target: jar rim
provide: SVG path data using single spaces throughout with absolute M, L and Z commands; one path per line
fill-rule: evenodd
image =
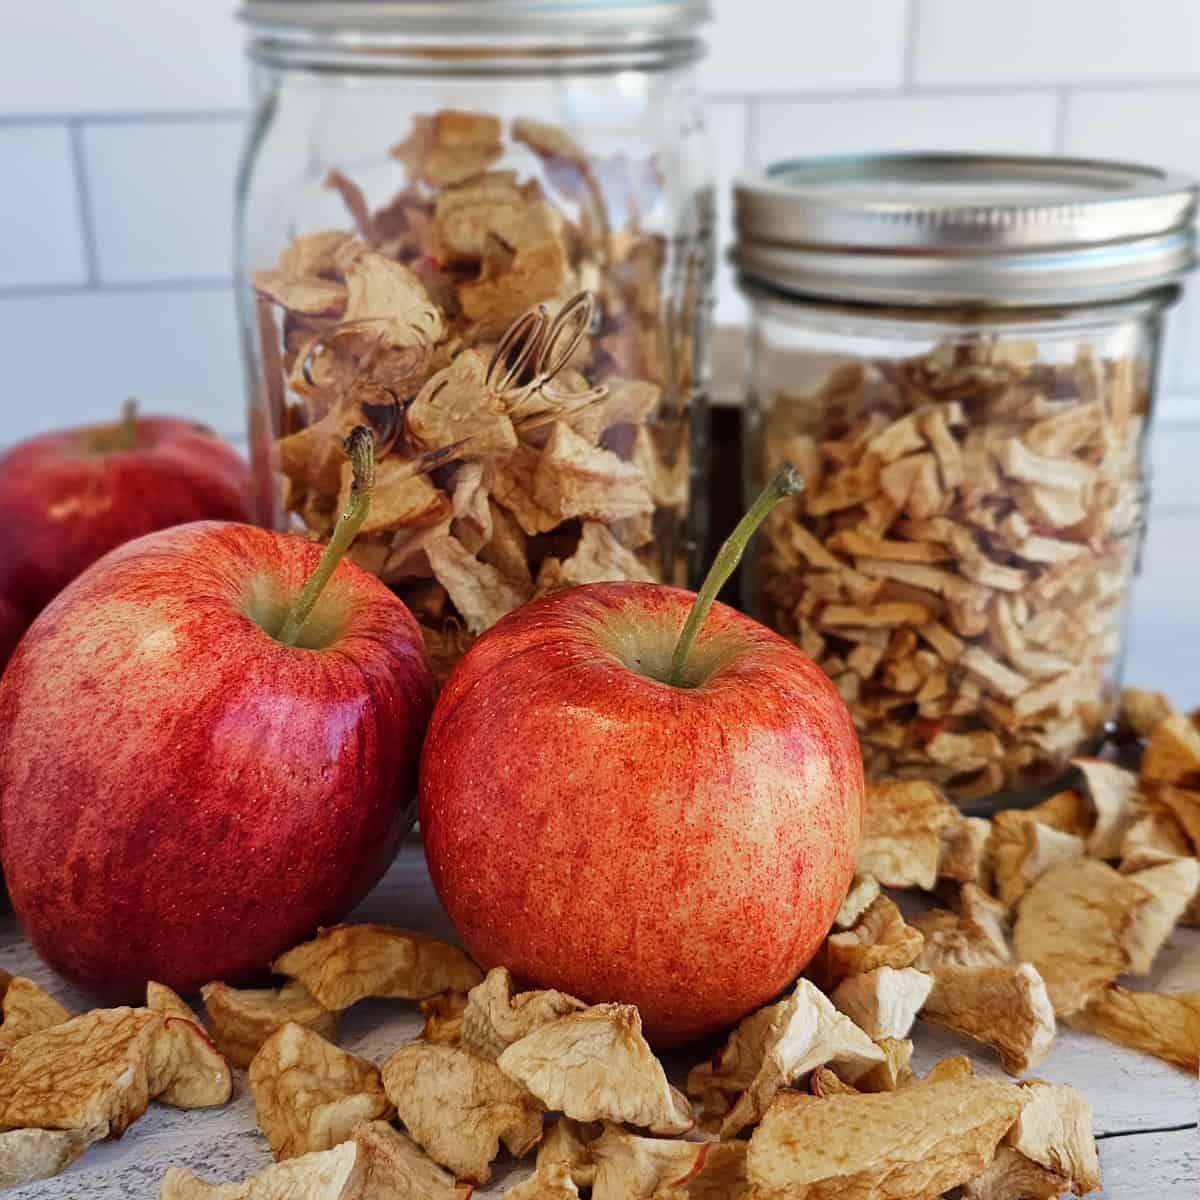
M 743 274 L 784 290 L 855 301 L 923 306 L 1073 304 L 1120 298 L 1179 279 L 1194 267 L 1197 186 L 1190 177 L 1148 166 L 1101 160 L 960 154 L 889 154 L 784 161 L 739 179 L 736 188 L 738 244 L 733 256 Z

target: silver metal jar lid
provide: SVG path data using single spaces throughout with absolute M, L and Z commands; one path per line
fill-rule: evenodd
M 904 154 L 785 161 L 739 179 L 736 187 L 737 263 L 744 277 L 789 292 L 827 299 L 908 306 L 1077 304 L 1124 298 L 1179 279 L 1194 266 L 1197 186 L 1190 178 L 1145 166 L 1093 160 L 948 154 Z
M 517 36 L 531 34 L 574 41 L 604 37 L 624 42 L 689 35 L 711 17 L 709 0 L 245 0 L 238 15 L 250 24 L 269 28 L 302 31 L 400 31 L 421 35 Z

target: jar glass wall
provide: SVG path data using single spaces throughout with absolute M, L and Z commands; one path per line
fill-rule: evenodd
M 694 67 L 700 43 L 682 36 L 622 48 L 585 44 L 531 48 L 511 39 L 404 37 L 394 32 L 349 38 L 334 30 L 288 42 L 262 32 L 252 40 L 258 109 L 242 172 L 239 229 L 240 298 L 260 521 L 324 538 L 332 528 L 348 483 L 339 442 L 354 423 L 372 424 L 381 461 L 375 509 L 354 553 L 412 606 L 440 669 L 447 669 L 476 635 L 515 605 L 562 585 L 616 577 L 686 583 L 702 540 L 703 405 L 712 268 L 712 186 Z
M 789 460 L 807 477 L 806 492 L 775 513 L 762 534 L 748 579 L 750 605 L 761 618 L 803 647 L 832 676 L 856 719 L 869 778 L 931 778 L 959 801 L 1026 789 L 1059 776 L 1071 757 L 1097 745 L 1112 715 L 1119 685 L 1129 587 L 1143 534 L 1147 495 L 1145 436 L 1151 412 L 1163 309 L 1177 294 L 1173 286 L 1131 303 L 1047 310 L 903 310 L 806 302 L 754 287 L 745 475 L 753 491 L 780 461 Z

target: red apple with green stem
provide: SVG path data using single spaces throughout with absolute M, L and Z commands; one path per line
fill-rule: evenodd
M 29 622 L 70 580 L 112 548 L 154 530 L 201 519 L 248 520 L 249 475 L 245 462 L 232 448 L 196 424 L 168 417 L 138 417 L 133 402 L 127 404 L 120 422 L 44 434 L 15 445 L 0 457 L 0 595 Z M 0 668 L 5 659 L 0 635 Z
M 802 485 L 789 467 L 778 474 L 722 548 L 700 593 L 641 583 L 594 584 L 560 592 L 509 614 L 478 640 L 452 673 L 436 705 L 422 757 L 420 814 L 431 879 L 466 946 L 486 969 L 502 963 L 530 985 L 558 988 L 590 1001 L 617 1000 L 638 1005 L 649 1037 L 661 1047 L 689 1042 L 729 1025 L 775 996 L 795 978 L 820 945 L 852 879 L 863 814 L 863 765 L 852 719 L 834 684 L 796 646 L 746 616 L 713 601 L 757 526 L 778 501 Z
M 60 593 L 30 626 L 0 683 L 0 853 L 14 909 L 39 953 L 64 976 L 109 999 L 135 999 L 152 978 L 186 993 L 211 979 L 244 980 L 316 928 L 344 917 L 383 874 L 413 816 L 420 743 L 434 699 L 434 681 L 418 625 L 406 607 L 379 581 L 343 557 L 369 508 L 373 473 L 372 434 L 360 427 L 348 442 L 356 479 L 352 498 L 326 550 L 304 539 L 233 523 L 195 523 L 148 535 L 111 552 Z

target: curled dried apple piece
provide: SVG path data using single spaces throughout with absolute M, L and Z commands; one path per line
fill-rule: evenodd
M 810 1078 L 809 1089 L 812 1095 L 823 1098 L 832 1095 L 850 1095 L 859 1094 L 860 1089 L 843 1081 L 834 1071 L 826 1067 L 818 1067 L 812 1074 Z
M 1138 799 L 1138 780 L 1135 774 L 1115 764 L 1096 758 L 1078 758 L 1071 761 L 1083 776 L 1085 790 L 1095 813 L 1095 824 L 1087 840 L 1087 853 L 1093 857 L 1105 859 L 1115 859 L 1120 857 L 1125 834 L 1142 813 Z
M 915 1078 L 910 1064 L 914 1047 L 912 1040 L 905 1038 L 882 1037 L 875 1042 L 883 1056 L 883 1060 L 855 1079 L 856 1091 L 867 1092 L 893 1091 Z
M 988 850 L 994 873 L 994 884 L 999 899 L 1009 907 L 1014 906 L 1029 889 L 1033 882 L 1054 865 L 1084 856 L 1086 848 L 1082 839 L 1059 831 L 1021 810 L 1006 810 L 995 814 Z
M 413 128 L 408 138 L 389 149 L 391 156 L 404 164 L 411 181 L 419 180 L 435 187 L 448 186 L 470 178 L 485 170 L 502 155 L 501 123 L 495 115 L 447 109 L 430 116 L 420 115 L 414 117 Z
M 1147 783 L 1174 785 L 1186 788 L 1200 786 L 1200 731 L 1185 714 L 1173 714 L 1154 727 L 1144 753 L 1141 766 L 1141 779 Z
M 880 883 L 871 875 L 856 875 L 834 919 L 833 926 L 839 930 L 845 930 L 854 926 L 865 912 L 880 894 Z
M 992 1161 L 981 1174 L 964 1185 L 962 1193 L 963 1200 L 1057 1200 L 1070 1186 L 1069 1181 L 1057 1173 L 1040 1166 L 1009 1146 L 1001 1145 Z
M 568 1117 L 561 1117 L 546 1128 L 537 1155 L 537 1170 L 553 1167 L 566 1166 L 576 1187 L 591 1187 L 594 1179 L 595 1165 L 590 1146 L 603 1132 L 603 1125 L 599 1123 L 580 1123 Z
M 273 1164 L 237 1184 L 205 1182 L 186 1168 L 169 1167 L 161 1182 L 158 1200 L 357 1200 L 362 1194 L 364 1168 L 359 1147 L 353 1142 L 346 1142 L 332 1149 L 316 1152 Z
M 460 1045 L 462 1040 L 463 1022 L 468 999 L 467 994 L 455 991 L 445 991 L 420 1001 L 419 1008 L 425 1020 L 421 1033 L 422 1039 L 430 1043 L 448 1045 Z
M 941 831 L 941 852 L 938 865 L 938 878 L 961 882 L 979 882 L 985 871 L 987 846 L 991 835 L 991 823 L 984 817 L 963 817 L 944 826 Z
M 414 1042 L 400 1048 L 381 1067 L 385 1092 L 411 1136 L 434 1160 L 470 1182 L 486 1183 L 501 1142 L 519 1158 L 541 1138 L 543 1106 L 528 1090 L 493 1063 L 470 1054 L 460 1048 Z
M 924 939 L 919 931 L 906 923 L 898 907 L 888 896 L 879 896 L 851 929 L 831 935 L 826 941 L 816 961 L 816 968 L 830 989 L 847 976 L 889 966 L 897 969 L 911 966 L 921 954 Z
M 508 1047 L 544 1025 L 558 1018 L 587 1008 L 582 1002 L 562 992 L 550 990 L 525 992 L 514 995 L 513 978 L 506 968 L 496 967 L 468 995 L 463 1021 L 463 1047 L 480 1057 L 495 1061 Z
M 1150 737 L 1158 726 L 1173 714 L 1173 708 L 1167 696 L 1162 692 L 1126 686 L 1120 693 L 1117 729 L 1119 737 L 1145 739 Z
M 1030 1079 L 1018 1085 L 1030 1097 L 1005 1139 L 1005 1143 L 1031 1162 L 1059 1176 L 1065 1181 L 1063 1188 L 1081 1196 L 1101 1187 L 1100 1171 L 1093 1126 L 1093 1109 L 1087 1098 L 1074 1087 Z
M 711 1062 L 694 1069 L 688 1080 L 689 1091 L 707 1096 L 715 1092 L 734 1102 L 721 1125 L 721 1137 L 728 1139 L 759 1120 L 776 1095 L 820 1065 L 833 1065 L 851 1083 L 884 1058 L 883 1053 L 866 1034 L 834 1007 L 830 1000 L 809 981 L 802 978 L 787 998 L 745 1019 L 732 1033 L 726 1045 Z
M 1187 835 L 1177 819 L 1168 808 L 1152 802 L 1129 829 L 1122 841 L 1120 871 L 1126 875 L 1192 855 L 1194 851 Z
M 426 1155 L 416 1143 L 383 1120 L 357 1124 L 352 1131 L 353 1142 L 358 1148 L 365 1175 L 362 1191 L 353 1193 L 353 1200 L 457 1200 L 469 1200 L 473 1188 L 468 1184 L 460 1184 L 447 1172 Z
M 1001 965 L 1012 960 L 1005 933 L 1005 909 L 1003 905 L 975 888 L 966 905 L 959 901 L 963 911 L 956 913 L 942 909 L 933 909 L 915 916 L 912 923 L 924 936 L 924 944 L 916 965 L 927 972 L 943 964 L 967 966 Z
M 527 1088 L 550 1110 L 557 1110 L 577 1121 L 604 1120 L 634 1125 L 662 1134 L 681 1134 L 695 1124 L 689 1102 L 669 1084 L 662 1066 L 644 1039 L 639 1011 L 632 1005 L 600 1004 L 556 1019 L 534 1030 L 502 1051 L 497 1061 L 501 1071 Z
M 1020 902 L 1012 936 L 1016 958 L 1034 964 L 1042 977 L 1056 1014 L 1063 1018 L 1079 1011 L 1097 991 L 1129 967 L 1129 954 L 1125 943 L 1138 907 L 1149 899 L 1150 893 L 1131 879 L 1095 859 L 1077 859 L 1051 868 L 1036 881 Z
M 144 1113 L 152 1093 L 148 1072 L 155 1040 L 162 1034 L 163 1018 L 145 1009 L 122 1007 L 96 1010 L 20 1039 L 0 1062 L 0 1128 L 16 1129 L 30 1127 L 65 1130 L 88 1130 L 104 1124 L 115 1138 Z
M 899 1039 L 907 1036 L 933 985 L 933 977 L 923 971 L 912 968 L 897 969 L 884 966 L 868 972 L 852 975 L 843 980 L 829 997 L 834 1005 L 874 1040 L 885 1038 Z
M 808 1200 L 831 1200 L 845 1196 L 935 1197 L 979 1175 L 1028 1099 L 1021 1089 L 1007 1084 L 965 1078 L 938 1082 L 922 1081 L 895 1092 L 830 1096 L 820 1099 L 797 1092 L 784 1092 L 777 1098 L 750 1139 L 747 1161 L 749 1182 L 769 1194 L 803 1195 Z
M 267 1038 L 249 1066 L 249 1081 L 255 1104 L 258 1124 L 278 1161 L 335 1146 L 349 1138 L 356 1123 L 388 1117 L 393 1109 L 384 1092 L 381 1076 L 375 1065 L 342 1050 L 309 1029 L 290 1022 Z
M 932 989 L 921 1015 L 924 1019 L 944 1026 L 996 1048 L 1006 1072 L 1020 1076 L 1044 1060 L 1052 1047 L 1056 1031 L 1055 1015 L 1044 981 L 1031 963 L 980 966 L 942 965 L 934 968 Z
M 32 980 L 21 976 L 7 977 L 3 985 L 0 1009 L 3 1019 L 0 1025 L 0 1054 L 24 1037 L 69 1021 L 73 1013 Z
M 1126 947 L 1129 957 L 1128 972 L 1137 975 L 1147 975 L 1150 971 L 1155 957 L 1185 912 L 1200 888 L 1200 860 L 1188 857 L 1146 869 L 1127 876 L 1149 892 L 1149 899 L 1137 908 L 1126 936 Z
M 503 1200 L 575 1200 L 580 1194 L 567 1163 L 555 1162 L 543 1166 L 539 1164 L 533 1175 L 510 1188 L 504 1193 Z
M 192 1010 L 172 989 L 152 981 L 147 984 L 147 1008 L 162 1015 L 164 1022 L 163 1032 L 156 1042 L 152 1074 L 158 1076 L 161 1086 L 151 1088 L 155 1099 L 172 1106 L 187 1109 L 224 1105 L 232 1096 L 232 1074 L 228 1062 L 218 1050 Z
M 1071 1017 L 1068 1022 L 1075 1027 L 1166 1060 L 1195 1072 L 1200 1066 L 1200 992 L 1168 993 L 1131 991 L 1117 986 L 1109 986 L 1095 995 L 1084 1009 Z
M 23 1128 L 0 1133 L 0 1190 L 16 1187 L 27 1183 L 51 1178 L 61 1173 L 91 1145 L 107 1135 L 108 1123 L 102 1123 L 81 1129 L 57 1130 L 34 1128 Z
M 1186 835 L 1193 852 L 1200 851 L 1200 790 L 1169 785 L 1160 785 L 1153 790 L 1154 801 L 1164 810 L 1170 813 Z
M 936 883 L 942 858 L 942 834 L 947 827 L 956 826 L 963 818 L 933 784 L 923 781 L 887 781 L 867 786 L 863 835 L 857 858 L 857 872 L 874 876 L 885 887 L 915 887 L 931 891 Z
M 667 1141 L 633 1135 L 610 1125 L 602 1137 L 591 1145 L 597 1167 L 591 1200 L 651 1200 L 677 1197 L 681 1200 L 733 1200 L 747 1192 L 745 1142 L 711 1142 Z
M 316 937 L 279 956 L 272 969 L 299 981 L 325 1009 L 340 1011 L 367 997 L 390 997 L 420 1000 L 446 990 L 467 991 L 483 979 L 482 973 L 461 949 L 427 935 L 379 924 L 345 924 L 321 930 Z
M 212 1038 L 221 1054 L 236 1067 L 247 1068 L 262 1045 L 275 1031 L 291 1021 L 312 1029 L 328 1040 L 336 1040 L 338 1015 L 318 1003 L 303 984 L 293 981 L 278 989 L 235 989 L 221 982 L 212 982 L 201 989 Z

